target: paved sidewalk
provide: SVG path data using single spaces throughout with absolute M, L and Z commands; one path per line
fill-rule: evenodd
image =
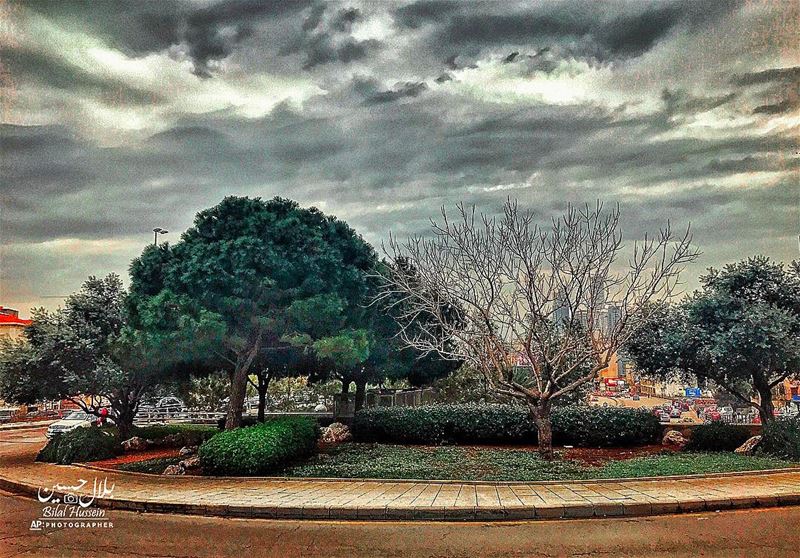
M 83 479 L 88 481 L 79 494 L 91 495 L 93 480 L 107 478 L 108 486 L 114 485 L 113 494 L 96 501 L 95 505 L 116 509 L 237 517 L 339 519 L 472 520 L 575 518 L 584 517 L 637 516 L 749 507 L 800 504 L 800 471 L 673 479 L 543 483 L 480 483 L 340 480 L 256 479 L 162 476 L 103 471 L 77 466 L 61 466 L 32 462 L 43 441 L 42 431 L 0 432 L 0 488 L 33 495 L 41 488 L 49 489 L 56 484 L 75 486 Z

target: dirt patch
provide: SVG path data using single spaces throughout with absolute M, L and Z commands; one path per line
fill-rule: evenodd
M 599 466 L 611 461 L 619 461 L 662 454 L 666 452 L 673 453 L 668 450 L 665 450 L 663 446 L 655 444 L 630 448 L 578 448 L 562 449 L 562 455 L 564 459 L 574 460 L 590 466 Z
M 662 454 L 666 452 L 674 453 L 657 444 L 643 446 L 620 448 L 574 448 L 554 447 L 557 456 L 562 459 L 578 461 L 582 464 L 590 466 L 599 466 L 611 461 L 617 461 Z M 456 446 L 466 450 L 473 455 L 485 449 L 512 451 L 523 451 L 538 452 L 538 446 L 534 445 L 472 445 L 468 446 Z
M 179 457 L 179 449 L 173 448 L 156 448 L 143 451 L 126 453 L 111 459 L 102 460 L 90 463 L 94 466 L 115 469 L 120 465 L 128 463 L 143 461 L 154 459 L 170 458 Z

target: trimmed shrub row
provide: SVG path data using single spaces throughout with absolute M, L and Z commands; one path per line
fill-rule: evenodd
M 800 460 L 800 418 L 770 421 L 763 426 L 762 436 L 762 440 L 759 446 L 759 451 L 764 453 L 791 460 Z
M 470 404 L 450 404 L 415 407 L 372 408 L 362 410 L 355 414 L 352 431 L 356 441 L 416 444 L 445 444 L 516 443 L 535 444 L 537 440 L 536 428 L 526 408 L 512 405 Z M 554 409 L 552 413 L 553 444 L 596 447 L 627 446 L 650 443 L 660 438 L 661 428 L 658 419 L 646 411 L 620 408 L 571 406 Z
M 70 464 L 76 462 L 86 462 L 112 458 L 119 452 L 120 448 L 118 438 L 108 429 L 93 427 L 79 428 L 54 436 L 39 452 L 35 460 L 60 464 Z
M 175 424 L 166 424 L 162 425 L 138 426 L 133 429 L 132 435 L 155 441 L 157 445 L 165 445 L 173 447 L 192 446 L 198 446 L 215 435 L 217 432 L 213 425 Z
M 692 428 L 687 449 L 691 451 L 726 452 L 731 452 L 740 446 L 751 437 L 750 430 L 744 426 L 727 424 L 720 422 L 712 422 L 712 423 L 697 425 Z
M 218 433 L 200 446 L 198 454 L 204 472 L 216 475 L 243 476 L 254 476 L 267 474 L 295 459 L 313 454 L 315 450 L 319 427 L 313 418 L 303 417 L 285 417 L 252 426 Z

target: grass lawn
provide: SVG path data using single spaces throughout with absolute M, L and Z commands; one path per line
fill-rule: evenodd
M 167 466 L 176 464 L 184 458 L 174 457 L 172 458 L 164 458 L 152 459 L 121 464 L 116 467 L 117 470 L 124 471 L 156 474 L 160 474 L 165 470 Z
M 215 425 L 195 424 L 156 424 L 147 426 L 134 426 L 132 433 L 133 435 L 148 439 L 159 439 L 172 434 L 192 434 L 210 436 L 220 431 Z
M 776 458 L 739 456 L 731 453 L 686 453 L 657 455 L 610 462 L 600 466 L 588 466 L 578 461 L 558 459 L 552 462 L 542 461 L 534 451 L 484 448 L 444 447 L 425 447 L 375 444 L 346 444 L 326 453 L 319 454 L 302 463 L 277 471 L 275 475 L 312 477 L 449 479 L 497 481 L 535 481 L 658 476 L 758 470 L 793 466 L 798 464 Z

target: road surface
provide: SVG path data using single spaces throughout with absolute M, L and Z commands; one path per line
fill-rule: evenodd
M 548 521 L 509 523 L 359 522 L 330 522 L 246 520 L 109 511 L 108 518 L 114 525 L 109 529 L 65 529 L 48 532 L 29 531 L 30 522 L 39 515 L 42 506 L 37 501 L 0 491 L 0 558 L 21 557 L 137 557 L 202 558 L 275 556 L 281 558 L 389 557 L 465 557 L 580 556 L 669 557 L 763 557 L 776 558 L 798 556 L 798 526 L 800 522 L 800 508 L 778 508 L 631 519 Z

